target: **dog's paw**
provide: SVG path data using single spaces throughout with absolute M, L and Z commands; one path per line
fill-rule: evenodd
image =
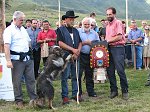
M 44 106 L 44 102 L 40 99 L 36 100 L 36 104 L 35 102 L 36 107 L 43 108 Z
M 53 106 L 48 108 L 52 109 L 54 111 L 58 110 L 56 109 L 58 108 L 54 108 Z
M 58 109 L 53 107 L 53 109 L 52 107 L 53 111 L 57 111 Z
M 67 61 L 71 59 L 72 55 L 71 53 L 70 56 L 69 54 L 65 60 Z
M 30 100 L 29 104 L 29 108 L 30 106 L 31 108 L 36 107 L 37 100 L 35 99 L 31 100 Z

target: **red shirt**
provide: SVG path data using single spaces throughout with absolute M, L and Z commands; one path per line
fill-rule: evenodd
M 124 45 L 125 43 L 125 37 L 123 25 L 121 21 L 116 19 L 113 20 L 113 21 L 106 26 L 106 35 L 105 39 L 107 40 L 111 40 L 109 39 L 112 38 L 118 35 L 119 34 L 120 35 L 121 34 L 122 35 L 122 39 L 116 42 L 110 44 L 113 45 Z
M 49 39 L 56 39 L 57 35 L 56 37 L 56 33 L 55 30 L 51 29 L 50 29 L 46 32 L 43 31 L 43 30 L 38 33 L 37 41 L 38 40 L 45 40 L 46 38 Z M 48 41 L 48 46 L 52 46 L 56 44 L 54 43 L 57 41 L 50 41 L 49 43 Z

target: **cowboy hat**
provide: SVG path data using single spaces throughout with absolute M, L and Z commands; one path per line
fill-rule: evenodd
M 66 12 L 65 17 L 66 18 L 76 18 L 80 16 L 75 16 L 74 11 L 70 10 Z

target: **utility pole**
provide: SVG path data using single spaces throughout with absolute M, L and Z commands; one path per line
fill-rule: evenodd
M 4 52 L 4 48 L 3 37 L 3 32 L 5 28 L 5 0 L 3 0 L 1 1 L 0 12 L 0 52 L 3 53 Z
M 127 30 L 129 30 L 128 23 L 128 0 L 126 0 L 126 32 L 130 32 Z
M 60 20 L 61 22 L 60 17 L 60 0 L 58 0 L 58 6 L 59 18 L 59 27 L 60 25 Z

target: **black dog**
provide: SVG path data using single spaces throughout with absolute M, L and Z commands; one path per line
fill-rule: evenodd
M 64 53 L 62 49 L 58 47 L 54 47 L 56 48 L 51 48 L 50 53 L 50 55 L 49 55 L 45 66 L 44 69 L 39 76 L 37 80 L 37 93 L 38 97 L 37 106 L 42 107 L 43 107 L 45 102 L 45 98 L 49 99 L 48 100 L 48 104 L 50 109 L 54 109 L 52 105 L 52 101 L 54 97 L 54 88 L 52 82 L 52 81 L 56 76 L 61 74 L 67 66 L 67 64 L 71 57 L 71 55 L 69 55 L 64 61 L 63 57 Z

